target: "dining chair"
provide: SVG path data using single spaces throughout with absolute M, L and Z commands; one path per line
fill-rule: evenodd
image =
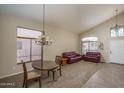
M 41 87 L 41 78 L 40 74 L 36 73 L 38 72 L 32 71 L 27 71 L 26 65 L 25 62 L 21 61 L 22 62 L 24 74 L 23 84 L 22 88 L 23 87 L 27 88 L 28 86 L 29 81 L 36 80 L 40 81 L 39 82 L 39 87 Z
M 61 65 L 61 61 L 62 57 L 57 55 L 55 58 L 55 62 L 57 66 L 58 65 L 59 66 L 55 69 L 51 70 L 48 71 L 48 75 L 49 77 L 49 73 L 52 72 L 53 74 L 53 80 L 55 80 L 55 74 L 58 70 L 60 74 L 60 76 L 62 76 Z

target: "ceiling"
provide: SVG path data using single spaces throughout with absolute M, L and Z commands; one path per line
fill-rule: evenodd
M 89 29 L 115 16 L 115 9 L 118 9 L 120 13 L 124 11 L 124 5 L 122 4 L 117 4 L 113 5 L 107 4 L 91 4 L 93 5 L 87 4 L 72 4 L 47 4 L 45 7 L 45 24 L 49 26 L 59 27 L 60 28 L 64 29 L 68 31 L 73 31 L 77 33 L 80 33 Z M 38 4 L 26 4 L 16 5 L 12 4 L 14 5 L 0 5 L 0 14 L 4 14 L 16 16 L 24 18 L 26 18 L 39 22 L 43 23 L 42 22 L 42 18 L 43 12 L 42 8 L 43 9 L 42 5 Z

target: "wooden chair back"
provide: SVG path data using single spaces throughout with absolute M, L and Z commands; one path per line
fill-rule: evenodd
M 56 64 L 59 64 L 60 66 L 61 60 L 62 57 L 57 55 L 55 59 Z
M 28 80 L 27 79 L 28 75 L 26 74 L 28 74 L 25 62 L 24 63 L 22 59 L 21 63 L 22 62 L 24 75 L 24 79 Z

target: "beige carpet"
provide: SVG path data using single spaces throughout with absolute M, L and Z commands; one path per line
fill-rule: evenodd
M 93 74 L 101 68 L 104 64 L 103 63 L 99 63 L 87 62 L 82 61 L 72 64 L 67 64 L 63 66 L 62 67 L 62 76 L 59 76 L 59 71 L 56 75 L 56 77 L 57 81 L 53 81 L 52 76 L 52 72 L 50 76 L 51 77 L 48 77 L 46 72 L 44 72 L 43 82 L 43 86 L 41 87 L 48 88 L 79 88 L 83 86 Z M 22 83 L 22 79 L 23 77 L 22 75 L 18 75 L 16 76 L 10 77 L 3 79 L 0 80 L 0 84 L 2 81 L 3 83 L 6 82 L 14 82 L 15 85 L 13 86 L 0 86 L 1 87 L 21 87 Z M 32 81 L 29 87 L 39 87 L 38 84 L 38 82 L 36 81 L 33 82 Z
M 52 77 L 52 73 L 50 73 L 50 77 L 48 77 L 46 72 L 45 71 L 43 77 L 42 81 L 42 85 L 44 85 L 41 87 L 48 88 L 78 88 L 82 87 L 95 72 L 101 68 L 104 64 L 103 63 L 99 63 L 87 62 L 82 61 L 72 64 L 67 64 L 63 66 L 62 67 L 62 76 L 59 76 L 59 71 L 56 75 L 56 79 L 58 80 L 54 81 L 53 81 Z M 0 86 L 1 87 L 20 87 L 22 86 L 22 82 L 23 76 L 22 74 L 20 75 L 18 75 L 10 77 L 3 79 L 0 80 L 0 83 L 14 83 L 14 85 Z M 39 87 L 38 84 L 38 82 L 36 81 L 32 82 L 31 82 L 29 87 L 37 87 L 35 88 Z
M 124 87 L 124 65 L 102 63 L 98 63 L 88 62 L 81 61 L 73 64 L 69 64 L 62 66 L 62 76 L 60 77 L 58 72 L 56 76 L 57 81 L 53 81 L 52 77 L 52 73 L 49 78 L 46 72 L 44 72 L 43 79 L 43 88 L 82 88 L 80 87 L 85 88 L 113 88 Z M 0 87 L 22 87 L 22 85 L 23 75 L 21 74 L 19 75 L 13 76 L 2 79 L 0 79 Z M 28 87 L 34 88 L 38 88 L 38 81 L 32 81 L 34 82 L 30 82 L 30 86 Z M 6 85 L 7 84 L 9 85 Z
M 80 61 L 80 62 L 72 64 L 70 64 L 63 66 L 62 71 L 62 76 L 60 77 L 58 72 L 57 77 L 57 81 L 53 82 L 52 79 L 53 78 L 50 78 L 44 79 L 43 83 L 43 87 L 47 87 L 60 88 L 78 88 L 82 87 L 93 74 L 99 69 L 100 69 L 103 64 L 102 63 L 100 64 L 90 62 L 86 62 Z

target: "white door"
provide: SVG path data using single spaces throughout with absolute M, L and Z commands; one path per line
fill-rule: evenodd
M 111 49 L 110 56 L 110 62 L 115 63 L 124 64 L 124 40 L 111 40 L 110 45 L 110 51 Z

